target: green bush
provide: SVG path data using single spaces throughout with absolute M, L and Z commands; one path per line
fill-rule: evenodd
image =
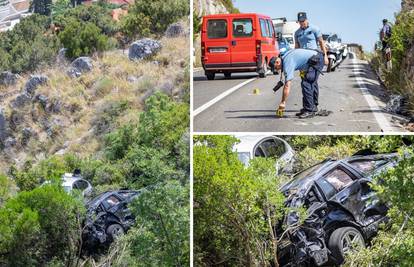
M 33 71 L 39 68 L 44 64 L 49 64 L 55 59 L 59 46 L 59 40 L 55 35 L 47 31 L 49 24 L 49 19 L 44 16 L 36 14 L 31 15 L 31 16 L 24 18 L 10 31 L 0 33 L 0 67 L 4 70 L 9 70 L 17 73 L 29 71 Z
M 276 174 L 274 162 L 268 159 L 255 159 L 247 169 L 238 159 L 237 154 L 232 151 L 236 139 L 228 136 L 197 136 L 194 140 L 194 199 L 194 252 L 196 264 L 202 266 L 222 265 L 229 266 L 269 266 L 272 261 L 276 261 L 276 246 L 278 237 L 272 235 L 273 229 L 284 210 L 284 196 L 276 190 L 280 185 L 280 181 Z
M 190 14 L 189 7 L 189 1 L 185 0 L 163 0 L 165 1 L 157 0 L 151 1 L 141 0 L 137 0 L 134 5 L 129 8 L 128 15 L 124 16 L 121 23 L 121 28 L 124 33 L 130 37 L 137 36 L 147 36 L 151 33 L 158 34 L 163 33 L 169 25 Z
M 81 234 L 81 222 L 84 214 L 84 210 L 82 202 L 67 194 L 62 188 L 57 186 L 47 185 L 28 192 L 21 192 L 16 197 L 9 200 L 3 208 L 0 208 L 0 242 L 0 264 L 8 266 L 44 266 L 50 261 L 58 259 L 66 262 L 68 267 L 73 264 L 79 249 Z
M 108 37 L 101 33 L 101 29 L 94 24 L 89 22 L 85 23 L 81 23 L 74 20 L 68 24 L 63 31 L 59 34 L 59 38 L 63 46 L 67 49 L 66 56 L 70 58 L 76 58 L 80 56 L 86 56 L 90 55 L 95 52 L 101 52 L 106 50 L 109 48 Z

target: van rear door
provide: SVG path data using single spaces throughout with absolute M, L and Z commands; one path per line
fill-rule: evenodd
M 254 17 L 247 17 L 243 18 L 241 17 L 239 18 L 233 18 L 231 28 L 232 32 L 231 45 L 232 54 L 231 59 L 232 66 L 235 67 L 241 66 L 246 67 L 256 67 L 256 50 L 254 24 Z
M 202 45 L 205 52 L 204 62 L 206 67 L 209 68 L 230 67 L 231 61 L 231 52 L 229 26 L 229 20 L 226 18 L 217 18 L 212 19 L 207 19 L 207 22 L 205 24 L 204 34 L 205 34 L 204 42 Z

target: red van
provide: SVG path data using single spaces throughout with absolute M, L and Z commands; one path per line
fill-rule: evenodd
M 201 44 L 202 62 L 203 67 L 208 80 L 213 80 L 216 73 L 223 73 L 226 78 L 230 78 L 232 73 L 237 72 L 258 72 L 260 77 L 265 77 L 268 69 L 268 64 L 271 58 L 279 56 L 279 50 L 271 17 L 257 14 L 218 14 L 203 17 Z

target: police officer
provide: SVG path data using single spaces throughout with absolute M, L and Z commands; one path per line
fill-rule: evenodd
M 384 52 L 388 47 L 388 43 L 390 37 L 391 38 L 392 33 L 392 29 L 390 25 L 389 24 L 387 19 L 384 19 L 383 22 L 383 26 L 380 33 L 380 39 L 382 43 L 383 49 Z
M 318 50 L 322 52 L 324 56 L 323 61 L 326 66 L 329 62 L 327 54 L 327 49 L 320 30 L 319 28 L 315 26 L 310 24 L 307 18 L 307 14 L 304 12 L 299 12 L 297 17 L 300 27 L 295 33 L 295 48 L 300 48 Z M 319 88 L 317 80 L 311 85 L 315 87 L 311 90 L 314 92 L 314 101 L 316 106 L 318 106 Z M 303 108 L 297 115 L 299 115 L 304 112 Z
M 296 114 L 301 119 L 311 118 L 315 116 L 317 111 L 317 99 L 318 95 L 314 92 L 317 90 L 317 81 L 324 66 L 324 55 L 321 51 L 300 48 L 289 51 L 281 57 L 277 58 L 274 63 L 276 71 L 283 70 L 285 78 L 285 82 L 283 90 L 283 94 L 281 102 L 279 106 L 279 111 L 285 109 L 286 103 L 290 90 L 295 71 L 301 71 L 301 76 L 302 80 L 301 84 L 303 97 L 303 107 L 300 113 Z

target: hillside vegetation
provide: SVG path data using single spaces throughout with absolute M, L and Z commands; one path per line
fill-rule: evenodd
M 58 1 L 49 9 L 39 9 L 38 13 L 25 18 L 10 31 L 0 34 L 0 72 L 7 71 L 13 78 L 0 86 L 0 211 L 0 266 L 189 266 L 189 183 L 190 169 L 189 146 L 190 139 L 189 102 L 189 4 L 187 0 L 150 1 L 137 0 L 117 22 L 109 15 L 115 7 L 101 2 L 73 7 L 71 1 Z M 130 210 L 136 219 L 135 224 L 127 234 L 113 242 L 111 246 L 86 250 L 82 234 L 86 213 L 84 199 L 79 193 L 67 194 L 60 185 L 61 176 L 77 169 L 93 186 L 93 196 L 105 191 L 124 188 L 140 190 L 141 194 L 130 205 Z M 160 49 L 153 49 L 141 59 L 132 59 L 130 48 L 140 42 L 150 42 L 159 44 Z M 81 62 L 82 69 L 78 70 L 74 62 Z

